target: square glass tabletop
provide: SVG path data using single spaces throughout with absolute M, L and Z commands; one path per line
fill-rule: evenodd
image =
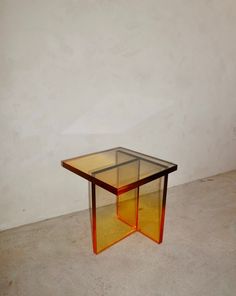
M 143 154 L 126 148 L 116 147 L 116 148 L 94 153 L 84 155 L 62 161 L 62 166 L 69 170 L 90 181 L 117 195 L 125 192 L 170 173 L 177 170 L 177 165 L 173 163 L 154 157 Z

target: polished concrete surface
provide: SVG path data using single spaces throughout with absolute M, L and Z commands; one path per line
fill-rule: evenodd
M 64 296 L 101 296 L 127 296 L 134 295 L 147 296 L 170 295 L 181 296 L 187 295 L 228 296 L 236 296 L 236 171 L 230 172 L 175 187 L 169 189 L 168 194 L 164 242 L 159 245 L 138 233 L 133 234 L 100 254 L 96 256 L 92 252 L 88 211 L 81 212 L 5 231 L 0 233 L 0 295 L 45 296 L 51 295 Z

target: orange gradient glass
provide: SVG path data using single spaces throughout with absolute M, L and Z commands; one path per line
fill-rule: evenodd
M 158 243 L 162 243 L 163 234 L 168 174 L 176 170 L 178 165 L 124 148 L 119 147 L 110 150 L 99 152 L 62 161 L 62 166 L 87 179 L 91 182 L 90 189 L 90 212 L 92 231 L 93 248 L 95 255 L 117 242 L 136 231 L 140 232 Z

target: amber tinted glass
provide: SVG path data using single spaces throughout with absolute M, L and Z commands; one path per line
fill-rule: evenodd
M 97 153 L 68 160 L 64 161 L 68 164 L 82 171 L 91 175 L 94 170 L 97 170 L 105 168 L 113 165 L 116 164 L 116 156 L 114 151 L 112 150 L 113 151 L 109 151 L 102 153 Z
M 144 185 L 139 187 L 139 199 L 138 222 L 138 230 L 142 233 L 149 237 L 157 242 L 160 242 L 160 237 L 161 217 L 163 201 L 163 194 L 164 176 L 162 178 L 155 180 Z
M 138 188 L 131 190 L 122 194 L 118 196 L 117 203 L 117 215 L 118 219 L 119 219 L 128 225 L 129 225 L 136 228 L 137 212 L 137 206 Z
M 95 231 L 96 247 L 95 253 L 98 253 L 135 231 L 135 225 L 130 225 L 119 218 L 117 214 L 117 199 L 115 195 L 107 191 L 100 187 L 96 186 L 96 228 L 92 230 Z M 132 199 L 130 204 L 131 208 L 134 208 L 136 204 L 136 199 Z
M 116 188 L 120 188 L 127 185 L 132 183 L 132 178 L 129 178 L 128 168 L 131 169 L 131 167 L 129 166 L 123 168 L 127 170 L 127 174 L 122 176 L 122 182 L 112 182 L 113 178 L 108 175 L 111 174 L 117 174 L 116 170 L 118 165 L 120 167 L 133 161 L 140 161 L 140 168 L 138 180 L 142 180 L 142 179 L 163 171 L 167 169 L 175 166 L 174 164 L 152 157 L 127 149 L 123 148 L 115 148 L 110 150 L 87 155 L 62 161 L 65 164 L 67 164 L 71 167 L 91 176 L 91 175 L 96 176 L 96 178 Z
M 172 163 L 124 148 L 119 147 L 105 151 L 69 159 L 62 161 L 62 165 L 73 172 L 87 179 L 91 182 L 90 193 L 90 211 L 94 252 L 98 253 L 137 230 L 160 244 L 163 237 L 163 230 L 165 211 L 165 205 L 168 175 L 171 172 L 177 169 L 177 165 Z
M 95 231 L 96 243 L 96 252 L 98 253 L 136 230 L 137 193 L 137 189 L 129 191 L 117 197 L 117 196 L 97 186 L 96 187 L 96 227 Z M 107 182 L 115 186 L 123 182 L 123 176 L 126 175 L 131 182 L 136 181 L 138 177 L 139 162 L 136 160 L 111 169 L 103 170 L 93 175 L 98 178 L 101 177 Z
M 129 225 L 134 226 L 136 225 L 137 213 L 137 206 L 138 188 L 129 191 L 119 195 L 118 197 L 117 204 L 117 215 L 119 219 L 120 219 Z M 140 160 L 135 160 L 137 161 L 133 161 L 128 164 L 119 166 L 117 169 L 117 176 L 118 174 L 117 182 L 117 186 L 120 187 L 125 184 L 129 182 L 131 183 L 137 181 L 139 178 L 139 174 Z
M 75 158 L 67 160 L 65 160 L 66 163 L 86 173 L 91 175 L 97 171 L 117 165 L 128 161 L 137 158 L 134 156 L 122 153 L 118 153 L 120 152 L 115 149 L 113 149 L 108 151 L 96 153 Z

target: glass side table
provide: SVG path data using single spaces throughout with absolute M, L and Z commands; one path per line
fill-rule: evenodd
M 117 147 L 108 150 L 85 155 L 65 160 L 62 161 L 62 166 L 67 169 L 84 178 L 90 182 L 89 198 L 90 204 L 90 214 L 92 230 L 93 252 L 97 254 L 117 242 L 136 231 L 138 231 L 158 243 L 162 242 L 163 238 L 166 198 L 167 190 L 168 174 L 178 169 L 177 165 L 169 162 L 121 147 Z

